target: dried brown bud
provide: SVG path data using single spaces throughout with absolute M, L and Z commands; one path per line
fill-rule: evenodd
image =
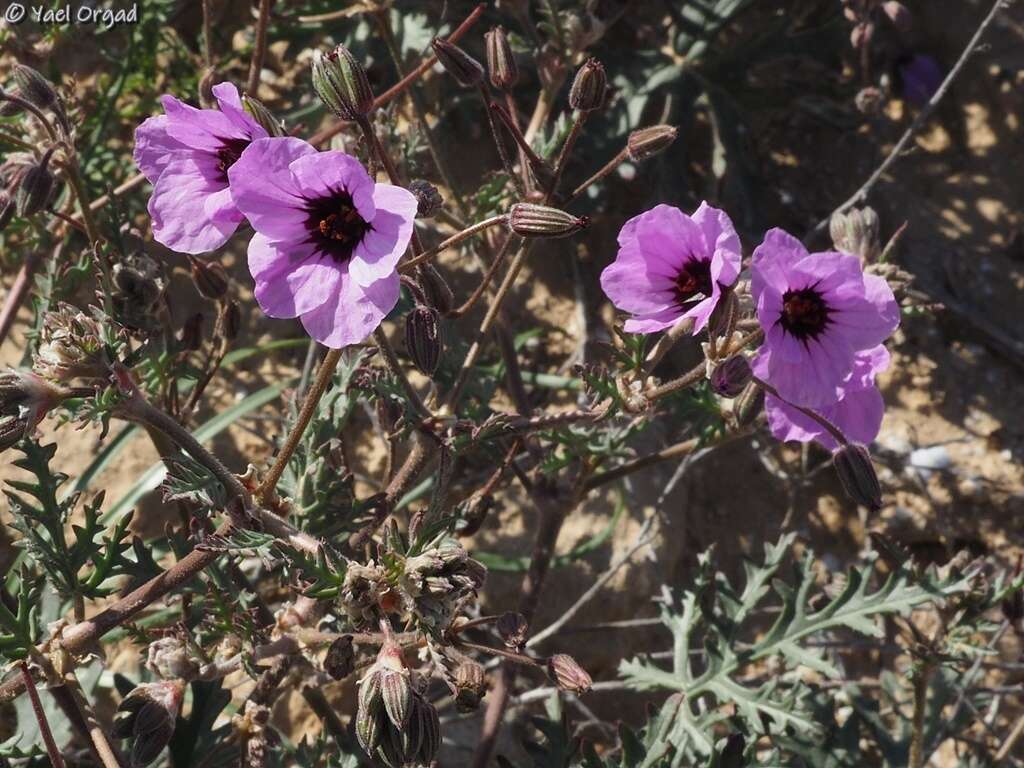
M 59 98 L 53 84 L 38 71 L 25 65 L 19 64 L 14 67 L 13 77 L 16 83 L 20 97 L 32 104 L 40 109 L 50 109 L 59 106 Z
M 490 30 L 485 36 L 488 69 L 492 85 L 499 90 L 507 91 L 512 89 L 517 83 L 519 78 L 519 69 L 506 33 L 503 27 L 499 26 Z
M 735 355 L 716 365 L 710 374 L 710 383 L 713 390 L 722 397 L 729 398 L 734 398 L 741 394 L 752 376 L 751 368 L 746 358 L 742 355 Z
M 863 445 L 851 443 L 840 447 L 833 456 L 833 463 L 841 482 L 850 498 L 875 512 L 882 508 L 881 487 L 868 451 Z
M 434 217 L 444 206 L 444 199 L 436 187 L 432 184 L 424 180 L 415 180 L 410 183 L 408 188 L 417 201 L 417 218 L 429 219 Z
M 0 453 L 15 445 L 25 436 L 28 430 L 27 420 L 17 416 L 2 416 L 0 419 Z
M 124 698 L 118 708 L 118 714 L 114 722 L 111 734 L 114 738 L 131 740 L 130 759 L 133 768 L 147 765 L 157 759 L 170 740 L 173 734 L 184 691 L 184 682 L 179 680 L 139 685 Z
M 190 264 L 192 280 L 200 294 L 205 298 L 216 301 L 224 297 L 227 292 L 229 284 L 229 279 L 226 272 L 219 262 L 213 261 L 204 261 L 191 255 L 187 255 Z
M 324 669 L 334 680 L 340 680 L 349 676 L 354 671 L 354 658 L 353 639 L 351 635 L 345 635 L 333 641 L 329 647 L 324 662 Z
M 520 649 L 524 646 L 529 629 L 529 625 L 525 617 L 521 614 L 513 612 L 506 612 L 500 616 L 496 624 L 496 628 L 506 646 L 515 649 Z
M 417 694 L 409 725 L 410 735 L 410 746 L 419 740 L 419 748 L 411 757 L 411 761 L 424 765 L 431 765 L 441 744 L 440 724 L 437 712 L 433 705 Z
M 439 313 L 431 307 L 417 306 L 407 314 L 405 329 L 405 342 L 407 351 L 413 363 L 419 371 L 431 378 L 436 372 L 443 348 Z
M 530 203 L 517 203 L 512 206 L 509 212 L 508 226 L 513 232 L 523 237 L 542 237 L 559 238 L 573 235 L 589 225 L 588 217 L 578 217 L 559 209 Z
M 181 348 L 187 351 L 195 351 L 201 348 L 203 337 L 203 333 L 202 329 L 204 318 L 203 313 L 194 313 L 184 323 L 180 336 Z
M 106 379 L 109 373 L 103 329 L 97 319 L 67 304 L 60 304 L 57 310 L 48 312 L 44 318 L 40 345 L 33 364 L 33 370 L 45 378 L 53 381 L 66 382 L 78 377 Z
M 876 212 L 870 206 L 861 209 L 855 208 L 833 214 L 829 223 L 831 236 L 836 249 L 859 257 L 864 263 L 869 264 L 877 261 L 881 253 L 881 246 L 879 237 L 880 221 Z
M 431 43 L 435 55 L 445 70 L 463 87 L 474 87 L 480 84 L 484 77 L 484 68 L 479 62 L 460 47 L 446 40 L 436 37 Z
M 314 90 L 327 107 L 337 116 L 343 119 L 353 121 L 364 117 L 369 114 L 373 107 L 374 99 L 364 68 L 345 46 L 339 45 L 327 54 L 317 51 L 312 66 L 312 78 Z
M 440 313 L 445 314 L 452 310 L 454 302 L 453 292 L 436 268 L 431 264 L 423 264 L 419 272 L 420 284 L 427 304 L 437 309 Z
M 632 161 L 638 162 L 654 156 L 666 150 L 677 138 L 678 130 L 675 126 L 665 125 L 657 125 L 633 131 L 627 139 L 627 154 Z
M 548 674 L 561 690 L 567 691 L 578 695 L 588 692 L 592 686 L 592 678 L 572 657 L 566 654 L 556 654 L 548 659 L 547 666 Z
M 242 101 L 244 110 L 252 117 L 254 121 L 266 131 L 270 137 L 283 137 L 287 135 L 282 122 L 277 119 L 263 103 L 256 99 L 247 95 L 242 95 Z
M 572 108 L 585 112 L 597 110 L 604 106 L 607 88 L 607 77 L 603 65 L 595 59 L 591 58 L 585 62 L 577 72 L 569 93 L 569 103 Z
M 51 199 L 54 188 L 55 180 L 48 167 L 54 149 L 50 148 L 37 163 L 31 166 L 21 178 L 15 197 L 15 206 L 17 214 L 22 217 L 31 217 L 46 207 Z

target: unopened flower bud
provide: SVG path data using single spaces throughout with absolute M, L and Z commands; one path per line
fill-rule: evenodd
M 431 307 L 417 306 L 409 312 L 406 318 L 405 333 L 406 348 L 411 360 L 418 370 L 429 377 L 433 376 L 437 369 L 443 348 L 439 313 Z
M 838 448 L 833 457 L 833 464 L 848 496 L 854 501 L 867 507 L 874 512 L 882 508 L 881 487 L 868 451 L 863 445 L 851 443 Z
M 229 280 L 226 272 L 219 262 L 213 261 L 204 261 L 188 254 L 192 279 L 199 293 L 205 298 L 216 301 L 224 297 L 228 290 Z
M 882 3 L 882 10 L 885 15 L 897 30 L 903 33 L 908 32 L 912 26 L 912 17 L 910 12 L 903 3 L 893 0 L 888 0 Z
M 511 90 L 517 83 L 519 78 L 519 69 L 506 33 L 503 27 L 499 26 L 490 30 L 485 36 L 488 69 L 491 83 L 495 88 L 505 91 Z
M 52 196 L 55 180 L 48 167 L 54 149 L 50 148 L 37 163 L 31 166 L 22 176 L 15 198 L 15 206 L 18 215 L 22 217 L 31 217 L 47 206 Z
M 474 87 L 480 84 L 484 77 L 484 70 L 482 65 L 464 50 L 455 44 L 441 38 L 434 38 L 431 43 L 434 54 L 445 70 L 463 87 Z
M 241 98 L 244 110 L 252 117 L 254 121 L 266 131 L 270 137 L 283 137 L 287 135 L 282 123 L 267 109 L 263 103 L 256 99 L 244 94 Z
M 579 695 L 588 692 L 592 686 L 592 678 L 572 657 L 566 654 L 556 654 L 548 659 L 547 668 L 549 677 L 556 683 L 559 689 Z
M 434 217 L 443 207 L 444 199 L 436 187 L 432 184 L 424 180 L 414 180 L 409 185 L 408 189 L 417 200 L 417 218 L 429 219 Z
M 344 45 L 339 45 L 327 54 L 317 51 L 312 66 L 312 78 L 314 90 L 327 107 L 337 116 L 343 119 L 353 121 L 368 115 L 373 107 L 374 99 L 365 70 L 348 49 Z
M 202 327 L 203 325 L 204 317 L 202 313 L 194 313 L 185 322 L 181 331 L 180 340 L 182 349 L 188 351 L 195 351 L 201 348 L 203 337 Z
M 512 206 L 509 212 L 508 226 L 513 232 L 524 237 L 543 237 L 558 238 L 572 235 L 589 226 L 589 217 L 579 217 L 559 209 L 530 203 L 517 203 Z
M 3 99 L 0 103 L 0 117 L 12 117 L 20 114 L 23 109 L 21 104 L 12 100 Z M 21 98 L 20 92 L 16 89 L 13 89 L 6 94 L 0 93 L 0 96 L 5 95 Z
M 410 736 L 409 741 L 409 746 L 414 746 L 418 740 L 419 745 L 417 750 L 411 755 L 406 756 L 412 762 L 423 765 L 432 765 L 441 743 L 440 724 L 438 715 L 435 707 L 421 696 L 417 695 L 415 701 L 409 725 Z
M 9 193 L 4 190 L 0 190 L 0 233 L 6 228 L 12 219 L 15 213 L 16 203 Z
M 34 428 L 48 411 L 60 403 L 64 398 L 64 390 L 55 386 L 40 376 L 32 372 L 9 369 L 0 374 L 0 416 L 13 417 L 24 423 L 24 432 Z M 13 429 L 13 425 L 8 425 L 8 430 Z
M 638 162 L 659 154 L 667 149 L 677 138 L 678 130 L 675 126 L 665 125 L 657 125 L 633 131 L 627 139 L 627 154 L 632 161 Z
M 425 299 L 428 305 L 433 307 L 443 314 L 447 313 L 453 308 L 454 300 L 454 294 L 446 281 L 432 264 L 423 264 L 419 273 L 421 287 L 424 291 Z
M 710 383 L 713 390 L 719 395 L 726 398 L 734 398 L 741 394 L 752 376 L 750 364 L 743 355 L 738 354 L 731 357 L 715 366 L 710 375 Z
M 466 659 L 457 666 L 453 675 L 453 681 L 456 691 L 455 698 L 457 707 L 463 711 L 473 711 L 477 709 L 487 689 L 485 673 L 482 666 L 473 660 Z
M 40 109 L 49 109 L 59 105 L 59 98 L 55 88 L 51 82 L 35 69 L 18 63 L 14 69 L 13 76 L 18 88 L 19 96 Z
M 881 249 L 879 237 L 880 223 L 877 213 L 870 206 L 861 209 L 855 208 L 833 214 L 830 220 L 830 232 L 834 245 L 837 250 L 856 255 L 865 263 L 872 263 L 878 259 Z
M 341 680 L 349 676 L 354 671 L 354 660 L 353 639 L 351 635 L 344 635 L 332 642 L 328 649 L 324 662 L 324 669 L 334 680 Z
M 124 698 L 119 706 L 111 734 L 114 738 L 130 740 L 130 766 L 145 766 L 156 760 L 169 742 L 173 734 L 184 691 L 184 681 L 173 680 L 139 685 Z
M 220 330 L 222 336 L 229 341 L 234 340 L 238 335 L 241 324 L 241 314 L 240 307 L 237 301 L 232 300 L 223 305 L 219 316 Z
M 751 381 L 734 401 L 733 412 L 738 427 L 745 427 L 751 425 L 763 411 L 765 399 L 764 390 L 758 385 Z
M 607 77 L 603 65 L 595 59 L 591 58 L 578 70 L 570 90 L 569 103 L 572 108 L 585 112 L 599 109 L 604 106 L 607 87 Z
M 521 613 L 507 612 L 500 616 L 496 624 L 496 628 L 506 646 L 515 649 L 520 649 L 524 646 L 529 629 L 529 625 L 526 619 Z
M 28 430 L 27 420 L 18 416 L 2 416 L 0 419 L 0 453 L 14 446 L 24 437 Z
M 190 656 L 185 643 L 177 637 L 170 636 L 158 639 L 148 646 L 146 666 L 164 680 L 184 679 L 191 680 L 198 674 L 200 667 L 198 661 Z

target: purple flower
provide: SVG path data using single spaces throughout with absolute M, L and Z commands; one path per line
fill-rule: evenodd
M 902 81 L 904 97 L 912 103 L 918 106 L 924 106 L 939 88 L 944 78 L 943 72 L 939 64 L 932 56 L 916 54 L 900 65 L 900 74 Z
M 890 356 L 883 344 L 856 355 L 852 374 L 842 389 L 835 403 L 814 409 L 820 415 L 837 427 L 849 441 L 869 445 L 876 437 L 880 429 L 884 411 L 883 399 L 874 381 L 876 375 L 889 367 Z M 765 406 L 769 425 L 774 436 L 781 441 L 817 442 L 833 452 L 839 447 L 834 437 L 815 420 L 772 395 L 766 395 Z
M 660 205 L 627 221 L 618 235 L 619 250 L 615 261 L 602 272 L 601 283 L 603 290 L 617 308 L 633 315 L 625 324 L 625 331 L 633 333 L 651 333 L 669 328 L 684 318 L 694 318 L 694 335 L 703 329 L 720 298 L 722 287 L 730 287 L 738 277 L 741 260 L 740 244 L 731 221 L 725 213 L 702 202 L 691 218 L 673 206 Z
M 253 141 L 228 172 L 234 202 L 256 231 L 248 246 L 249 269 L 255 281 L 255 296 L 264 313 L 275 318 L 299 317 L 309 335 L 327 346 L 337 348 L 360 342 L 377 327 L 399 299 L 399 278 L 396 268 L 411 239 L 418 200 L 404 188 L 375 182 L 356 159 L 339 151 L 319 152 L 302 140 L 291 138 L 269 138 Z
M 804 407 L 819 408 L 835 405 L 853 373 L 858 353 L 873 349 L 883 342 L 899 324 L 899 308 L 886 281 L 880 277 L 864 274 L 860 260 L 852 255 L 835 252 L 809 254 L 798 240 L 778 228 L 766 233 L 764 241 L 753 253 L 751 289 L 765 340 L 752 362 L 755 375 L 773 386 L 785 400 Z
M 212 88 L 220 109 L 196 109 L 169 95 L 160 98 L 167 114 L 146 119 L 136 130 L 134 157 L 136 164 L 154 187 L 148 206 L 155 240 L 176 251 L 193 254 L 214 250 L 226 243 L 243 218 L 233 201 L 228 182 L 228 170 L 253 140 L 267 137 L 268 133 L 244 112 L 237 89 L 231 83 L 220 83 Z

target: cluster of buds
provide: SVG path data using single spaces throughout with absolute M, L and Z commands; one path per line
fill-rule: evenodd
M 55 386 L 41 377 L 31 372 L 9 369 L 0 374 L 0 452 L 11 447 L 32 431 L 49 410 L 61 402 L 67 394 L 62 388 Z
M 168 636 L 156 640 L 148 646 L 146 666 L 162 679 L 167 680 L 181 679 L 192 680 L 197 676 L 200 670 L 200 664 L 189 651 L 186 643 L 181 639 L 175 636 Z
M 139 685 L 135 688 L 121 701 L 112 729 L 113 738 L 130 740 L 130 760 L 132 766 L 145 766 L 156 760 L 172 738 L 185 687 L 183 680 L 170 680 Z
M 405 559 L 398 581 L 404 609 L 419 625 L 429 630 L 440 630 L 446 627 L 454 616 L 455 608 L 468 597 L 474 595 L 484 584 L 487 572 L 485 566 L 470 557 L 466 549 L 453 538 L 442 535 L 419 554 Z
M 343 609 L 357 627 L 376 623 L 383 615 L 392 611 L 397 607 L 398 602 L 385 568 L 371 559 L 365 565 L 353 562 L 348 565 L 340 593 L 340 601 Z
M 358 741 L 369 756 L 375 757 L 392 768 L 401 768 L 407 765 L 429 765 L 434 758 L 441 743 L 439 718 L 433 705 L 414 687 L 410 670 L 405 667 L 400 647 L 389 637 L 382 646 L 376 661 L 360 682 L 355 729 Z
M 115 317 L 120 324 L 136 335 L 148 335 L 161 328 L 161 310 L 167 285 L 161 264 L 143 252 L 141 248 L 126 254 L 115 262 L 112 272 L 113 291 L 111 297 Z
M 89 315 L 69 305 L 61 303 L 57 310 L 47 313 L 44 319 L 41 336 L 41 342 L 33 364 L 33 371 L 49 380 L 65 383 L 77 378 L 106 380 L 109 372 L 108 360 L 104 339 L 104 330 L 97 311 Z

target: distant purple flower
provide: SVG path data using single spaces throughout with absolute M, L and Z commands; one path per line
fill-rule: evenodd
M 256 231 L 248 246 L 249 269 L 255 281 L 255 297 L 266 315 L 279 318 L 299 317 L 309 335 L 329 347 L 340 348 L 364 340 L 396 304 L 399 294 L 399 278 L 396 267 L 412 236 L 418 200 L 408 191 L 394 185 L 375 183 L 357 159 L 339 151 L 319 152 L 302 140 L 291 138 L 270 138 L 254 141 L 228 171 L 234 202 Z
M 729 218 L 725 213 L 702 202 L 692 217 L 672 206 L 660 205 L 627 221 L 618 235 L 619 250 L 615 261 L 601 273 L 601 287 L 617 308 L 631 314 L 624 327 L 629 333 L 651 333 L 669 328 L 684 318 L 694 318 L 694 335 L 703 329 L 720 298 L 722 287 L 731 287 L 740 272 L 741 254 L 739 240 Z
M 922 106 L 928 102 L 941 85 L 944 75 L 940 65 L 933 57 L 921 54 L 916 54 L 900 65 L 900 74 L 902 81 L 904 97 L 917 106 Z
M 858 353 L 873 349 L 883 342 L 899 325 L 899 308 L 886 281 L 880 277 L 864 274 L 859 258 L 848 254 L 829 252 L 809 254 L 800 242 L 779 228 L 766 233 L 764 242 L 753 252 L 751 290 L 765 338 L 752 363 L 755 375 L 773 386 L 785 400 L 804 407 L 819 408 L 835 405 L 852 374 Z
M 837 427 L 849 441 L 868 445 L 878 436 L 884 412 L 884 403 L 874 381 L 876 375 L 889 367 L 890 356 L 884 345 L 857 354 L 851 376 L 843 387 L 835 403 L 813 410 Z M 765 406 L 769 425 L 774 436 L 781 441 L 818 442 L 832 452 L 839 447 L 835 439 L 815 420 L 772 395 L 766 395 Z
M 237 89 L 231 83 L 220 83 L 212 88 L 220 109 L 196 109 L 169 95 L 160 98 L 167 114 L 146 119 L 136 130 L 134 157 L 136 164 L 154 187 L 148 206 L 155 240 L 176 251 L 194 254 L 214 250 L 226 243 L 243 218 L 234 203 L 229 189 L 227 172 L 253 140 L 267 137 L 268 133 L 244 112 Z

